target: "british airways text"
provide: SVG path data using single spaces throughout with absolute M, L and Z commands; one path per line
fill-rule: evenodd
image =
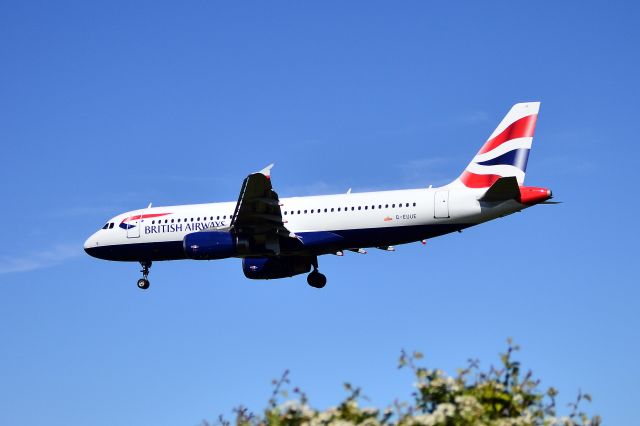
M 182 223 L 173 224 L 169 224 L 153 225 L 144 226 L 144 234 L 163 233 L 182 232 L 186 232 L 199 231 L 211 228 L 222 227 L 226 226 L 224 221 L 210 221 L 208 222 L 204 222 L 202 223 L 198 222 L 182 224 Z

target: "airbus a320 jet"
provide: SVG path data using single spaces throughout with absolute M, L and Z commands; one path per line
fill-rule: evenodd
M 277 279 L 308 273 L 307 281 L 310 286 L 322 289 L 328 279 L 318 271 L 318 258 L 325 254 L 342 255 L 346 250 L 364 254 L 366 248 L 394 251 L 397 245 L 421 241 L 457 231 L 517 212 L 540 203 L 551 203 L 552 192 L 547 188 L 524 186 L 525 174 L 539 110 L 539 101 L 514 105 L 458 178 L 443 187 L 286 198 L 280 198 L 271 185 L 271 166 L 245 177 L 237 202 L 229 202 L 144 208 L 119 214 L 107 221 L 105 225 L 86 240 L 84 248 L 88 254 L 99 259 L 141 263 L 142 275 L 136 285 L 143 290 L 149 287 L 148 275 L 152 262 L 184 259 L 205 260 L 241 258 L 244 275 L 251 279 Z

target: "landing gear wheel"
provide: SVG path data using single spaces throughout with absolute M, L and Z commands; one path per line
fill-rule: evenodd
M 143 278 L 139 279 L 137 282 L 137 287 L 141 289 L 148 289 L 150 284 L 148 280 L 149 271 L 152 264 L 152 262 L 150 261 L 141 261 L 140 263 L 142 267 L 141 271 L 143 275 Z
M 320 273 L 317 271 L 313 271 L 308 275 L 307 280 L 308 284 L 312 287 L 317 288 L 322 288 L 326 285 L 327 279 L 325 275 Z

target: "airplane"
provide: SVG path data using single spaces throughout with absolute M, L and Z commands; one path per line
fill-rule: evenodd
M 526 168 L 540 106 L 540 102 L 516 103 L 509 111 L 458 178 L 445 186 L 414 189 L 343 194 L 282 198 L 273 189 L 271 179 L 271 165 L 256 173 L 250 174 L 244 179 L 237 202 L 199 204 L 144 208 L 120 214 L 110 219 L 83 244 L 87 254 L 100 259 L 140 263 L 142 276 L 136 283 L 141 290 L 149 287 L 148 275 L 152 262 L 184 259 L 209 260 L 241 258 L 244 275 L 250 279 L 279 279 L 307 273 L 307 283 L 313 288 L 323 288 L 328 280 L 318 269 L 318 256 L 329 254 L 342 256 L 347 251 L 366 253 L 366 247 L 394 252 L 397 245 L 418 242 L 461 230 L 523 210 L 537 204 L 551 204 L 552 192 L 548 188 L 524 186 Z

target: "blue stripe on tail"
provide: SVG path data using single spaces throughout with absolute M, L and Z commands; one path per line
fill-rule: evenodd
M 520 148 L 505 153 L 495 158 L 481 162 L 478 162 L 477 164 L 486 166 L 497 165 L 509 165 L 514 166 L 525 172 L 526 170 L 530 149 L 524 148 Z

